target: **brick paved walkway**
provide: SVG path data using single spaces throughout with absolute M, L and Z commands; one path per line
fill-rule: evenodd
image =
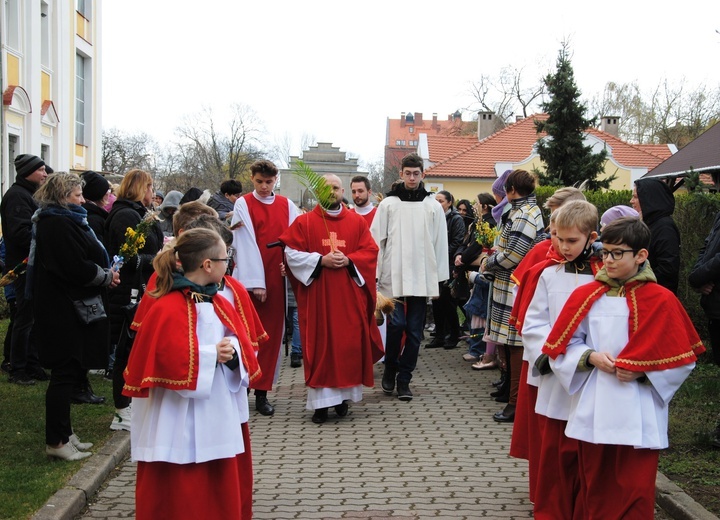
M 385 396 L 379 388 L 382 365 L 376 365 L 376 389 L 367 389 L 363 403 L 351 404 L 349 416 L 339 419 L 330 410 L 330 420 L 321 426 L 310 422 L 311 412 L 304 410 L 305 394 L 302 370 L 289 368 L 289 357 L 284 358 L 277 390 L 269 395 L 276 408 L 276 415 L 269 419 L 252 411 L 250 424 L 255 472 L 254 519 L 427 519 L 530 518 L 532 507 L 527 498 L 527 462 L 507 457 L 511 426 L 495 423 L 490 416 L 502 407 L 487 395 L 498 372 L 474 372 L 462 358 L 464 348 L 452 350 L 423 348 L 411 387 L 416 397 L 409 403 Z M 134 487 L 135 465 L 128 461 L 119 467 L 80 518 L 132 518 L 134 513 Z

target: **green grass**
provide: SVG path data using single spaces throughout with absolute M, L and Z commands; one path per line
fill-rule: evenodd
M 0 519 L 23 519 L 29 517 L 37 510 L 79 470 L 83 461 L 71 462 L 51 460 L 44 454 L 45 442 L 45 399 L 46 381 L 30 387 L 25 387 L 8 383 L 7 378 L 4 374 L 0 379 L 0 454 Z M 73 405 L 71 418 L 74 430 L 83 441 L 96 443 L 91 451 L 96 451 L 112 434 L 109 428 L 113 413 L 111 383 L 98 376 L 91 375 L 90 380 L 96 394 L 106 396 L 106 405 Z M 0 338 L 4 339 L 8 321 L 3 319 L 0 323 Z
M 670 405 L 669 436 L 670 447 L 661 453 L 659 467 L 661 471 L 704 507 L 715 514 L 720 516 L 720 449 L 712 447 L 710 443 L 714 429 L 720 417 L 720 367 L 706 361 L 700 363 L 677 393 Z

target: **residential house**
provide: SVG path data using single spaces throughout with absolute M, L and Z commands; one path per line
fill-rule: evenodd
M 102 141 L 101 116 L 101 76 L 100 72 L 101 40 L 100 36 L 101 2 L 97 0 L 5 0 L 0 7 L 0 31 L 3 103 L 0 122 L 0 192 L 4 193 L 15 180 L 14 160 L 17 155 L 27 153 L 39 156 L 56 171 L 80 171 L 101 168 Z
M 425 162 L 425 186 L 432 191 L 447 190 L 458 199 L 465 198 L 472 199 L 482 192 L 490 192 L 493 181 L 507 169 L 524 169 L 530 171 L 544 167 L 535 149 L 538 136 L 535 129 L 534 121 L 547 119 L 547 114 L 537 114 L 518 121 L 488 136 L 481 133 L 474 138 L 421 134 L 417 150 Z M 630 189 L 634 181 L 640 178 L 673 154 L 676 150 L 673 145 L 636 145 L 624 142 L 615 135 L 617 131 L 617 118 L 603 118 L 602 129 L 588 128 L 584 142 L 598 152 L 605 148 L 609 154 L 602 177 L 617 176 L 611 185 L 611 189 Z M 482 131 L 482 123 L 477 128 Z
M 720 123 L 716 123 L 695 139 L 647 173 L 642 177 L 652 177 L 670 180 L 674 183 L 677 179 L 681 179 L 691 170 L 699 173 L 701 181 L 713 191 L 717 192 L 720 188 Z

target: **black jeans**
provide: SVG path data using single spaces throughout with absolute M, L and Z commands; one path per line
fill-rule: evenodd
M 708 324 L 709 334 L 712 352 L 713 359 L 715 364 L 720 366 L 720 319 L 710 319 Z
M 11 353 L 11 374 L 25 373 L 30 376 L 35 372 L 41 370 L 37 348 L 35 346 L 31 338 L 31 333 L 34 322 L 32 301 L 25 299 L 26 275 L 22 275 L 14 282 L 16 291 L 16 308 L 14 320 L 10 347 Z
M 61 443 L 67 443 L 73 432 L 70 419 L 71 397 L 75 391 L 78 383 L 85 375 L 85 370 L 77 359 L 71 358 L 51 370 L 50 379 L 46 393 L 46 444 L 54 446 Z

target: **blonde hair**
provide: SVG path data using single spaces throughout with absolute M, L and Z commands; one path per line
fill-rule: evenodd
M 74 190 L 84 185 L 83 181 L 78 175 L 69 173 L 54 173 L 47 176 L 46 180 L 36 191 L 33 196 L 38 203 L 40 207 L 46 207 L 53 204 L 65 207 L 69 206 L 67 200 Z
M 173 226 L 173 233 L 176 237 L 180 234 L 180 230 L 183 230 L 187 228 L 188 224 L 202 215 L 209 215 L 214 217 L 218 217 L 217 211 L 206 204 L 198 201 L 192 201 L 180 205 L 174 215 L 172 220 Z
M 219 234 L 214 230 L 202 228 L 197 228 L 183 232 L 177 239 L 174 246 L 158 254 L 153 261 L 153 266 L 157 274 L 157 282 L 156 289 L 148 293 L 151 297 L 158 298 L 170 292 L 173 284 L 172 274 L 178 272 L 177 260 L 179 261 L 183 271 L 189 273 L 194 271 L 201 267 L 203 261 L 219 253 L 226 247 Z
M 152 178 L 148 172 L 140 169 L 132 169 L 125 174 L 118 189 L 116 194 L 118 198 L 134 201 L 142 201 L 145 196 L 148 186 L 151 186 L 153 182 Z
M 588 234 L 597 230 L 598 224 L 598 212 L 596 207 L 592 204 L 584 200 L 574 200 L 564 203 L 561 208 L 553 212 L 552 218 L 556 228 L 561 228 L 566 229 L 575 227 L 583 233 Z
M 552 210 L 560 208 L 564 203 L 575 200 L 587 200 L 580 189 L 573 187 L 564 187 L 557 190 L 548 198 L 544 204 L 544 208 Z

